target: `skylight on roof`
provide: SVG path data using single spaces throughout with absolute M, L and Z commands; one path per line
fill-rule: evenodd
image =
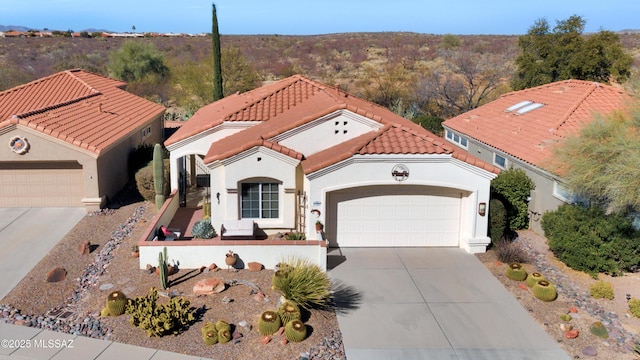
M 526 100 L 518 103 L 509 107 L 504 111 L 507 112 L 511 112 L 522 107 L 532 104 L 534 102 L 527 100 Z
M 534 110 L 540 108 L 544 106 L 544 104 L 538 103 L 532 103 L 532 104 L 525 106 L 516 111 L 516 115 L 521 115 Z

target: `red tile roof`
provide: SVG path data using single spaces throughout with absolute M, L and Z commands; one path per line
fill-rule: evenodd
M 224 159 L 256 146 L 266 146 L 292 157 L 301 160 L 305 173 L 313 172 L 357 154 L 450 154 L 454 157 L 498 174 L 498 169 L 467 154 L 460 150 L 416 124 L 395 114 L 387 109 L 349 94 L 341 90 L 301 76 L 296 75 L 243 94 L 236 94 L 203 107 L 172 136 L 164 143 L 168 146 L 227 122 L 258 122 L 260 123 L 217 141 L 213 143 L 204 159 L 205 163 Z M 338 110 L 348 110 L 382 124 L 382 128 L 377 131 L 372 131 L 338 145 L 311 155 L 307 158 L 295 150 L 276 144 L 272 139 L 278 135 Z
M 623 109 L 632 98 L 625 92 L 612 86 L 582 80 L 566 80 L 506 94 L 492 102 L 443 122 L 444 126 L 502 151 L 533 165 L 543 168 L 551 158 L 553 147 L 569 135 L 575 134 L 597 114 L 606 115 L 616 110 Z M 542 107 L 520 114 L 515 110 L 507 112 L 507 108 L 524 101 L 541 104 Z
M 108 147 L 116 143 L 124 136 L 141 127 L 164 112 L 164 107 L 122 90 L 126 83 L 80 70 L 69 70 L 54 74 L 8 90 L 0 92 L 0 128 L 13 124 L 26 126 L 98 154 Z

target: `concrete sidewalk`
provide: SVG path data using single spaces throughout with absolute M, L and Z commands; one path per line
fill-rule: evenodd
M 330 277 L 350 289 L 347 295 L 360 294 L 361 299 L 356 299 L 352 305 L 358 308 L 337 313 L 347 357 L 350 360 L 399 359 L 509 359 L 571 359 L 532 318 L 476 257 L 460 249 L 428 248 L 346 248 L 339 251 L 331 250 L 328 259 L 329 266 L 335 266 L 329 272 Z M 339 300 L 347 305 L 351 302 L 348 298 Z

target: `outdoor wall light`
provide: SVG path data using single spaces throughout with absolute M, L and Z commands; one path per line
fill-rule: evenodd
M 485 216 L 486 212 L 486 203 L 484 202 L 480 202 L 478 206 L 478 214 L 481 216 Z
M 219 205 L 220 203 L 220 192 L 217 192 L 216 195 L 217 201 Z

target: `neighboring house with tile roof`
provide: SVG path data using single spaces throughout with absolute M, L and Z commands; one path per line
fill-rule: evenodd
M 170 152 L 172 188 L 184 194 L 188 185 L 204 177 L 210 186 L 211 220 L 219 235 L 223 221 L 252 219 L 265 234 L 294 231 L 303 232 L 310 239 L 325 238 L 333 246 L 445 246 L 460 247 L 472 252 L 483 252 L 489 241 L 487 234 L 487 216 L 478 212 L 488 204 L 490 182 L 500 170 L 453 146 L 414 123 L 384 108 L 327 85 L 296 75 L 242 94 L 235 94 L 203 107 L 164 143 Z M 317 234 L 314 225 L 318 219 L 324 224 L 324 234 Z
M 141 144 L 154 144 L 162 141 L 164 107 L 122 90 L 126 83 L 80 70 L 68 70 L 45 77 L 0 93 L 0 143 L 4 144 L 0 151 L 0 207 L 84 206 L 88 209 L 97 209 L 120 190 L 129 180 L 127 164 L 130 152 Z
M 552 161 L 553 149 L 568 136 L 578 134 L 582 126 L 593 120 L 598 114 L 605 115 L 624 108 L 632 98 L 619 88 L 594 82 L 578 80 L 565 80 L 502 95 L 499 99 L 450 119 L 444 122 L 445 138 L 452 143 L 485 161 L 503 169 L 512 167 L 523 169 L 536 185 L 529 203 L 530 227 L 538 232 L 542 232 L 540 224 L 541 215 L 548 211 L 555 210 L 559 205 L 571 201 L 571 197 L 559 174 L 553 172 Z

